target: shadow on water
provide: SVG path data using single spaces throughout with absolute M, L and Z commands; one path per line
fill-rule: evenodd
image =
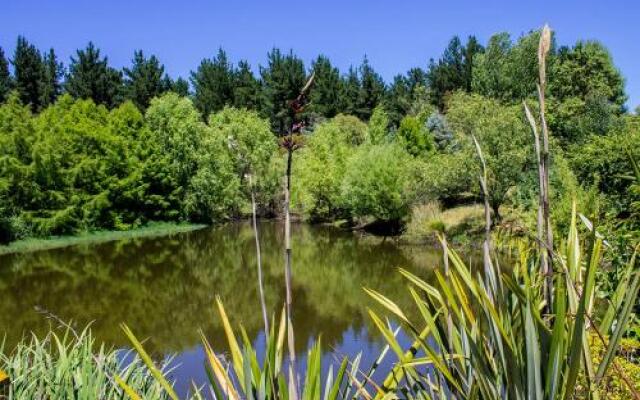
M 260 350 L 263 341 L 253 234 L 249 223 L 241 222 L 166 237 L 133 239 L 0 257 L 0 333 L 6 333 L 6 345 L 10 348 L 23 336 L 32 332 L 44 334 L 51 323 L 34 309 L 40 307 L 81 328 L 90 322 L 96 339 L 116 348 L 125 348 L 129 345 L 118 324 L 125 321 L 140 338 L 148 338 L 144 346 L 158 358 L 172 353 L 180 365 L 173 373 L 178 391 L 185 393 L 191 380 L 204 383 L 203 354 L 197 330 L 202 329 L 216 350 L 225 351 L 226 339 L 214 307 L 215 296 L 220 296 L 233 323 L 242 323 Z M 366 308 L 376 306 L 361 287 L 373 288 L 394 299 L 405 309 L 412 308 L 405 281 L 396 270 L 403 267 L 427 279 L 442 257 L 439 250 L 425 247 L 398 247 L 392 241 L 340 231 L 335 228 L 298 224 L 293 226 L 293 272 L 294 321 L 297 351 L 303 365 L 307 345 L 322 333 L 325 365 L 333 361 L 332 350 L 352 356 L 362 351 L 364 366 L 373 361 L 382 347 L 382 339 L 369 321 Z M 280 312 L 284 301 L 283 244 L 282 226 L 278 222 L 266 221 L 259 224 L 265 274 L 265 293 L 270 312 Z

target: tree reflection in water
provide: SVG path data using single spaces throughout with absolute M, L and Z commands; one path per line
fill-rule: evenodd
M 250 336 L 259 344 L 262 340 L 262 320 L 259 300 L 253 232 L 249 223 L 241 222 L 164 237 L 133 239 L 0 257 L 0 333 L 6 333 L 6 345 L 9 349 L 26 333 L 44 334 L 51 323 L 34 309 L 40 307 L 81 327 L 91 322 L 95 338 L 116 348 L 127 347 L 128 343 L 118 324 L 125 321 L 140 338 L 148 338 L 145 348 L 158 357 L 174 353 L 181 366 L 174 374 L 178 381 L 178 389 L 185 388 L 191 379 L 205 380 L 198 330 L 203 330 L 216 350 L 226 349 L 226 339 L 214 308 L 214 297 L 219 294 L 233 322 L 243 324 Z M 327 227 L 300 224 L 292 226 L 294 269 L 293 289 L 296 343 L 303 363 L 307 345 L 321 334 L 327 362 L 332 361 L 329 352 L 333 349 L 353 356 L 362 350 L 364 359 L 372 361 L 380 350 L 382 341 L 368 319 L 365 308 L 375 305 L 361 287 L 373 288 L 397 301 L 403 309 L 410 309 L 412 303 L 405 289 L 406 285 L 396 267 L 403 267 L 427 279 L 432 271 L 441 261 L 441 253 L 436 249 L 424 247 L 401 247 L 388 240 L 354 234 Z M 284 300 L 284 275 L 282 269 L 282 227 L 277 222 L 265 221 L 260 226 L 266 298 L 269 311 L 280 313 Z

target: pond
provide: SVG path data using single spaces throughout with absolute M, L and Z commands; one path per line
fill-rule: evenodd
M 206 383 L 203 351 L 200 345 L 199 330 L 203 331 L 216 351 L 226 351 L 226 339 L 214 305 L 216 296 L 220 296 L 234 324 L 242 323 L 259 349 L 263 348 L 262 321 L 258 290 L 255 245 L 251 225 L 246 221 L 162 237 L 133 239 L 28 253 L 0 256 L 0 334 L 6 334 L 6 346 L 10 348 L 24 335 L 33 332 L 43 335 L 53 323 L 42 314 L 42 309 L 81 329 L 89 323 L 97 340 L 115 348 L 128 348 L 128 342 L 119 325 L 125 321 L 139 338 L 147 338 L 145 348 L 158 358 L 175 354 L 173 363 L 178 367 L 171 374 L 180 393 L 186 393 L 192 380 L 197 383 Z M 333 355 L 344 354 L 353 356 L 362 351 L 363 365 L 370 365 L 382 349 L 383 341 L 368 318 L 367 307 L 377 307 L 362 287 L 377 289 L 409 310 L 411 302 L 406 290 L 406 281 L 396 269 L 403 267 L 426 279 L 441 262 L 441 250 L 427 246 L 398 246 L 391 240 L 347 232 L 331 227 L 296 224 L 292 227 L 293 263 L 293 310 L 297 352 L 301 364 L 305 362 L 307 346 L 322 333 L 325 366 L 334 361 Z M 259 223 L 263 262 L 266 298 L 270 312 L 279 314 L 284 302 L 283 239 L 282 225 L 274 220 Z

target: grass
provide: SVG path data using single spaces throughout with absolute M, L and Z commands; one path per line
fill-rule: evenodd
M 43 238 L 28 238 L 16 241 L 6 245 L 0 245 L 0 255 L 14 253 L 29 252 L 59 248 L 83 244 L 90 244 L 124 239 L 160 236 L 191 231 L 203 228 L 207 225 L 186 223 L 158 222 L 153 222 L 141 227 L 123 231 L 116 231 L 102 230 L 82 233 L 72 236 L 54 236 Z
M 419 205 L 412 207 L 411 219 L 407 226 L 402 238 L 404 241 L 412 243 L 415 242 L 419 243 L 429 241 L 436 241 L 436 234 L 441 233 L 445 233 L 452 242 L 461 241 L 476 233 L 482 233 L 483 225 L 483 209 L 481 205 L 477 204 L 459 206 L 448 209 L 443 209 L 439 202 L 430 202 L 428 203 Z
M 167 395 L 161 386 L 144 365 L 141 359 L 134 353 L 121 354 L 122 351 L 106 349 L 104 345 L 97 347 L 88 328 L 78 333 L 67 327 L 60 336 L 52 331 L 42 338 L 33 337 L 24 339 L 11 353 L 4 353 L 0 348 L 0 398 L 15 399 L 122 399 L 123 395 L 116 381 L 120 381 L 135 389 L 145 399 L 167 399 Z M 163 372 L 168 373 L 165 362 L 162 368 Z

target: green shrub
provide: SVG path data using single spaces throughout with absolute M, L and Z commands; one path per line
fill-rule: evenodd
M 317 126 L 313 132 L 307 137 L 304 148 L 299 152 L 293 166 L 295 183 L 293 187 L 294 192 L 292 196 L 296 205 L 302 209 L 312 220 L 331 220 L 346 216 L 346 207 L 342 197 L 341 188 L 345 175 L 347 162 L 357 145 L 366 139 L 366 126 L 358 118 L 347 116 L 339 116 Z
M 406 150 L 410 154 L 414 156 L 425 156 L 434 149 L 433 139 L 426 127 L 424 121 L 420 118 L 411 116 L 407 116 L 402 119 L 398 128 L 395 133 L 396 142 Z
M 409 215 L 411 205 L 415 197 L 415 180 L 414 159 L 395 143 L 385 145 L 376 145 L 362 146 L 357 149 L 347 163 L 345 177 L 340 189 L 345 203 L 352 215 L 359 217 L 370 217 L 383 221 L 402 221 Z

